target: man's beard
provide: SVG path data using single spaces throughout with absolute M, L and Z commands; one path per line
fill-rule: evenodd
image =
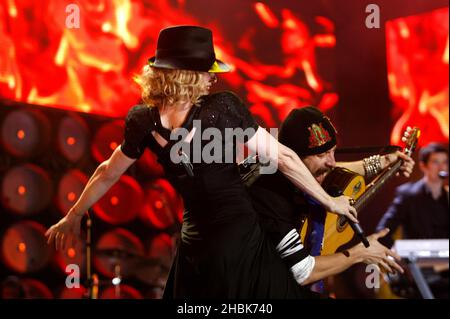
M 332 169 L 326 168 L 322 168 L 324 169 L 319 169 L 314 175 L 317 181 L 321 184 L 327 175 L 331 170 Z

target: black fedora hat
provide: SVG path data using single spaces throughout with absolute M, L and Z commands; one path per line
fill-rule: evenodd
M 188 70 L 215 73 L 230 72 L 230 67 L 221 61 L 216 59 L 214 50 L 211 30 L 202 27 L 194 26 L 176 26 L 163 29 L 159 33 L 156 52 L 156 55 L 148 60 L 150 66 L 159 68 Z

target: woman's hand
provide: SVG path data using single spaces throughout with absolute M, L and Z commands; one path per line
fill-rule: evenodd
M 45 234 L 48 238 L 48 244 L 52 244 L 54 241 L 56 250 L 60 249 L 65 250 L 68 240 L 71 239 L 72 241 L 72 245 L 75 245 L 75 242 L 79 239 L 80 233 L 81 220 L 83 216 L 75 213 L 73 211 L 69 211 L 69 213 L 56 224 L 50 227 Z
M 357 213 L 356 209 L 352 206 L 353 199 L 347 196 L 338 196 L 340 197 L 336 197 L 332 198 L 332 201 L 328 208 L 329 211 L 336 214 L 345 216 L 355 223 L 359 223 L 356 217 L 357 217 Z
M 357 247 L 361 250 L 363 262 L 367 264 L 375 264 L 382 268 L 385 272 L 394 273 L 394 269 L 402 273 L 405 271 L 398 265 L 396 261 L 400 261 L 400 256 L 391 250 L 381 244 L 377 239 L 384 237 L 389 233 L 389 229 L 385 228 L 377 233 L 371 235 L 367 237 L 370 245 L 369 247 L 365 248 L 361 242 Z

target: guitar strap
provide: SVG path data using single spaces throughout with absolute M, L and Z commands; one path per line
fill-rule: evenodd
M 323 243 L 325 221 L 327 213 L 323 206 L 306 193 L 305 198 L 307 202 L 309 207 L 311 227 L 310 226 L 311 233 L 305 238 L 307 247 L 310 247 L 310 256 L 320 256 Z M 311 285 L 311 290 L 320 293 L 324 293 L 324 284 L 323 280 L 321 280 Z

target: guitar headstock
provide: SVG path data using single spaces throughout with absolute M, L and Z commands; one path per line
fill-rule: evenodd
M 412 129 L 408 127 L 403 136 L 402 141 L 406 142 L 405 143 L 404 152 L 406 155 L 411 156 L 415 149 L 418 143 L 418 140 L 420 136 L 421 132 L 419 128 L 417 127 L 412 128 Z

